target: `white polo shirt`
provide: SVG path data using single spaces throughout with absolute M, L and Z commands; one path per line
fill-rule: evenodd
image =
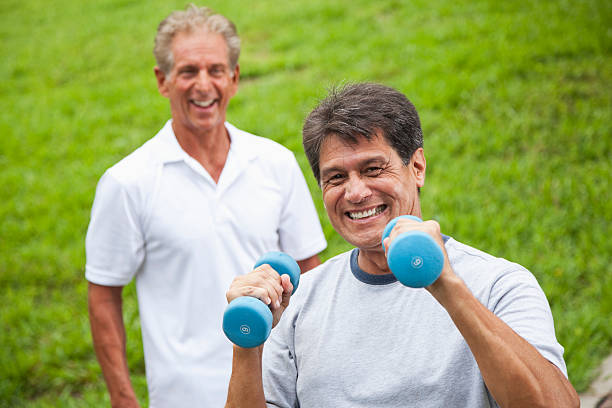
M 142 330 L 150 407 L 180 407 L 184 406 L 219 407 L 224 405 L 231 371 L 232 346 L 222 333 L 222 316 L 227 304 L 225 294 L 235 276 L 249 272 L 257 258 L 267 251 L 282 250 L 299 260 L 315 255 L 327 246 L 306 182 L 292 152 L 274 141 L 249 134 L 225 123 L 232 141 L 225 166 L 217 184 L 198 162 L 181 149 L 169 120 L 156 136 L 105 172 L 98 184 L 86 240 L 86 278 L 97 285 L 124 286 L 135 276 Z

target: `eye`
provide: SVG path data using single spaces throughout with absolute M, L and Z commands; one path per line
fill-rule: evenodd
M 182 77 L 189 77 L 193 76 L 197 74 L 197 70 L 196 69 L 191 67 L 186 67 L 188 68 L 181 69 L 178 74 Z
M 343 181 L 344 177 L 344 175 L 340 173 L 333 173 L 324 180 L 325 185 L 326 184 L 335 185 L 339 184 Z
M 365 174 L 369 176 L 375 176 L 379 175 L 382 171 L 383 170 L 382 167 L 379 167 L 373 166 L 365 169 Z
M 226 71 L 225 67 L 221 66 L 212 66 L 209 71 L 209 75 L 213 76 L 214 77 L 220 77 L 224 75 L 225 75 Z

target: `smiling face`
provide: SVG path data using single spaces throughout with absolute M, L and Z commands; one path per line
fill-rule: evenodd
M 330 220 L 336 231 L 351 244 L 361 249 L 382 250 L 380 242 L 382 233 L 387 223 L 396 216 L 410 214 L 421 217 L 418 189 L 424 185 L 426 164 L 423 149 L 419 148 L 413 155 L 408 165 L 404 165 L 400 157 L 382 136 L 378 135 L 369 140 L 359 136 L 357 144 L 348 144 L 337 136 L 331 135 L 323 142 L 319 156 L 320 162 L 321 185 L 324 204 Z
M 229 66 L 228 47 L 222 35 L 202 29 L 191 32 L 180 32 L 173 38 L 171 49 L 174 62 L 172 69 L 167 76 L 156 66 L 155 71 L 160 93 L 169 99 L 173 121 L 173 126 L 177 135 L 185 131 L 193 134 L 200 135 L 223 130 L 229 100 L 235 95 L 238 86 L 239 70 L 238 65 L 232 72 Z

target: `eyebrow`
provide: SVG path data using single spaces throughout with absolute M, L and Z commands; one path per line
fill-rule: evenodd
M 200 69 L 200 67 L 198 63 L 191 62 L 187 62 L 182 65 L 180 65 L 180 64 L 176 66 L 177 70 L 194 69 Z M 207 67 L 207 69 L 214 68 L 220 68 L 229 69 L 229 68 L 228 64 L 219 62 L 220 63 L 214 63 Z
M 177 66 L 177 70 L 180 71 L 194 69 L 198 69 L 198 67 L 196 64 L 188 63 L 186 64 Z

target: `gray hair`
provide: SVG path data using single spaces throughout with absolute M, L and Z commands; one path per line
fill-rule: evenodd
M 320 176 L 319 159 L 321 146 L 326 138 L 333 135 L 339 137 L 347 143 L 357 144 L 360 137 L 370 140 L 380 132 L 387 142 L 398 154 L 404 165 L 408 165 L 414 153 L 418 148 L 423 147 L 423 135 L 418 114 L 413 104 L 400 92 L 394 89 L 383 85 L 372 83 L 351 83 L 332 88 L 329 93 L 307 117 L 303 126 L 303 146 L 315 177 L 320 185 Z
M 224 16 L 215 12 L 207 7 L 198 7 L 191 3 L 184 11 L 175 11 L 162 20 L 158 27 L 153 51 L 158 67 L 168 76 L 173 67 L 174 63 L 171 47 L 173 38 L 179 33 L 184 32 L 188 33 L 201 28 L 205 28 L 212 33 L 217 33 L 222 35 L 227 45 L 228 49 L 229 59 L 228 63 L 232 74 L 237 64 L 240 52 L 240 40 L 234 23 Z

